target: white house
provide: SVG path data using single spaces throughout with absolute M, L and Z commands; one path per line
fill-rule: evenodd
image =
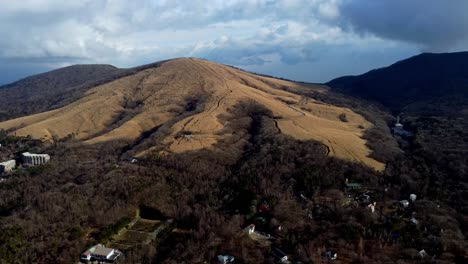
M 255 225 L 252 224 L 250 225 L 245 228 L 245 232 L 250 235 L 251 234 L 255 233 Z
M 25 165 L 33 165 L 31 166 L 37 165 L 41 165 L 46 163 L 49 162 L 50 158 L 51 157 L 47 154 L 35 154 L 27 152 L 26 152 L 22 154 L 22 160 Z
M 393 129 L 394 134 L 397 134 L 401 136 L 412 136 L 412 133 L 404 129 L 403 125 L 399 122 L 400 119 L 398 115 L 396 123 Z
M 98 244 L 90 248 L 81 254 L 80 259 L 83 261 L 89 261 L 93 260 L 104 261 L 113 261 L 117 259 L 121 254 L 121 252 L 117 250 L 110 248 L 108 248 L 101 244 Z
M 0 163 L 0 173 L 7 173 L 12 171 L 16 166 L 16 161 L 14 160 L 10 160 Z
M 409 206 L 409 201 L 407 200 L 402 200 L 398 203 L 401 203 L 399 204 L 406 208 L 407 207 Z
M 233 256 L 227 255 L 218 255 L 218 262 L 221 263 L 225 264 L 234 262 L 235 258 Z

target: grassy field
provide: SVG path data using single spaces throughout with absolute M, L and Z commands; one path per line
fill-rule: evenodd
M 151 237 L 152 232 L 164 223 L 158 220 L 139 219 L 134 225 L 123 231 L 119 234 L 113 237 L 112 241 L 109 243 L 109 247 L 116 248 L 121 250 L 125 250 L 130 248 L 139 244 L 143 244 L 149 241 Z

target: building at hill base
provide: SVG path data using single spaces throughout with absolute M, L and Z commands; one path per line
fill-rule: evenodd
M 5 173 L 11 172 L 16 166 L 16 161 L 14 160 L 7 160 L 9 161 L 1 162 L 0 165 L 0 174 Z
M 49 162 L 50 158 L 51 157 L 47 154 L 35 154 L 27 152 L 26 152 L 22 154 L 22 160 L 24 165 L 34 166 L 37 165 L 41 165 L 46 163 Z

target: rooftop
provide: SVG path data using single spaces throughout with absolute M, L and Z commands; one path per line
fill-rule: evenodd
M 99 246 L 101 247 L 96 247 L 94 251 L 95 252 L 92 252 L 93 255 L 106 256 L 106 257 L 110 255 L 110 254 L 114 252 L 114 249 L 110 248 L 106 248 L 105 246 Z
M 346 183 L 346 187 L 349 188 L 359 188 L 363 187 L 363 185 L 359 183 Z
M 38 154 L 27 152 L 22 153 L 23 156 L 50 156 L 47 154 Z

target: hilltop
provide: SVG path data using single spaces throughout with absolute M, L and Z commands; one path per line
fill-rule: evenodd
M 230 127 L 230 119 L 234 118 L 233 110 L 241 103 L 249 102 L 258 104 L 269 110 L 280 132 L 301 140 L 316 140 L 327 146 L 331 155 L 344 159 L 362 163 L 379 170 L 383 169 L 383 163 L 370 158 L 371 151 L 362 137 L 366 130 L 374 127 L 369 121 L 349 108 L 336 106 L 299 95 L 300 91 L 313 90 L 318 93 L 326 92 L 325 87 L 298 83 L 255 75 L 223 65 L 199 59 L 175 59 L 135 70 L 131 74 L 108 66 L 95 66 L 87 69 L 102 69 L 105 76 L 98 79 L 107 81 L 103 84 L 80 89 L 99 74 L 88 75 L 91 78 L 81 78 L 81 82 L 70 80 L 62 81 L 62 87 L 72 83 L 71 88 L 59 90 L 63 92 L 68 90 L 79 91 L 70 103 L 66 99 L 67 104 L 52 110 L 6 121 L 0 124 L 0 129 L 5 129 L 19 136 L 29 135 L 46 140 L 70 138 L 91 144 L 113 141 L 126 141 L 136 150 L 133 154 L 138 157 L 151 153 L 163 151 L 177 153 L 212 147 L 236 136 L 236 130 Z M 162 128 L 169 130 L 157 144 L 147 142 L 151 135 L 156 134 Z

